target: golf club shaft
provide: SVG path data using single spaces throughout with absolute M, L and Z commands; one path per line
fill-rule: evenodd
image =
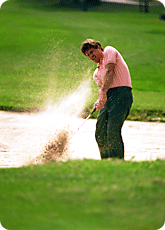
M 73 137 L 79 130 L 84 124 L 92 115 L 96 110 L 96 108 L 93 109 L 93 110 L 88 116 L 82 124 L 76 131 L 72 136 Z

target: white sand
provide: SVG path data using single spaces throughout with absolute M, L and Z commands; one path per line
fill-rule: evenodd
M 29 161 L 42 153 L 45 145 L 52 136 L 57 133 L 61 124 L 60 120 L 56 117 L 53 120 L 53 117 L 47 114 L 39 114 L 13 113 L 0 111 L 0 167 L 19 167 L 28 163 Z M 123 127 L 123 138 L 125 145 L 125 160 L 132 160 L 141 161 L 148 160 L 165 159 L 165 123 L 134 122 L 130 121 L 126 121 Z M 86 158 L 91 159 L 100 159 L 98 148 L 94 136 L 96 120 L 89 119 L 71 139 L 70 142 L 68 154 L 69 158 L 74 159 L 82 159 Z M 76 131 L 78 127 L 82 124 L 84 120 L 73 117 L 66 118 L 60 116 L 61 120 L 65 120 L 63 127 L 68 130 Z

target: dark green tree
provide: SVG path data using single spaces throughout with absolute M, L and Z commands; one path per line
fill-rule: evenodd
M 87 11 L 89 7 L 99 6 L 98 5 L 102 2 L 99 0 L 84 0 L 82 6 L 83 11 Z
M 139 0 L 139 8 L 140 12 L 143 12 L 143 8 L 144 8 L 144 12 L 147 13 L 149 12 L 149 3 L 153 0 Z

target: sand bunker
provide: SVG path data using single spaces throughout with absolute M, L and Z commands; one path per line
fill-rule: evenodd
M 40 156 L 46 153 L 52 153 L 45 155 L 47 160 L 53 160 L 57 157 L 52 154 L 55 149 L 61 148 L 62 152 L 65 152 L 64 156 L 64 160 L 71 159 L 82 159 L 86 158 L 91 159 L 100 159 L 100 156 L 94 136 L 96 120 L 91 119 L 86 122 L 73 138 L 69 139 L 72 133 L 82 124 L 84 120 L 80 118 L 70 117 L 69 124 L 61 129 L 67 131 L 65 136 L 65 134 L 60 137 L 60 131 L 57 125 L 53 124 L 43 124 L 44 120 L 50 118 L 44 114 L 44 119 L 43 118 L 43 114 L 39 116 L 39 114 L 24 114 L 5 112 L 0 112 L 0 167 L 18 167 L 29 164 L 32 161 L 36 163 L 42 162 Z M 123 137 L 125 145 L 125 160 L 154 160 L 158 158 L 165 159 L 165 123 L 158 123 L 138 122 L 126 121 L 123 127 Z M 53 137 L 61 138 L 62 143 L 66 142 L 66 145 L 58 146 L 56 142 L 52 146 L 50 141 L 53 140 Z M 60 151 L 57 151 L 59 155 L 58 156 L 60 159 Z M 52 159 L 49 159 L 51 155 Z
M 0 112 L 0 167 L 19 167 L 25 165 L 41 163 L 54 160 L 82 159 L 86 158 L 91 159 L 100 159 L 99 151 L 95 139 L 95 130 L 96 120 L 89 119 L 74 136 L 71 135 L 83 124 L 84 120 L 80 118 L 80 114 L 81 114 L 86 102 L 90 96 L 90 80 L 82 83 L 75 92 L 70 95 L 64 97 L 64 99 L 61 98 L 56 105 L 49 104 L 45 112 L 39 113 L 22 113 Z M 158 158 L 165 159 L 165 123 L 151 123 L 126 121 L 123 127 L 123 138 L 125 145 L 125 160 L 154 160 Z

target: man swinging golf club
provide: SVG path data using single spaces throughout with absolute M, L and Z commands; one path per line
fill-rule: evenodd
M 96 82 L 98 86 L 98 98 L 93 108 L 99 111 L 97 119 L 96 129 L 95 134 L 96 141 L 98 145 L 100 152 L 101 158 L 124 158 L 124 144 L 122 138 L 121 131 L 123 124 L 127 117 L 129 113 L 133 101 L 131 79 L 129 70 L 127 65 L 119 52 L 115 48 L 108 46 L 103 49 L 99 41 L 96 41 L 92 39 L 87 39 L 81 46 L 81 52 L 84 54 L 97 64 L 97 68 L 94 73 L 93 77 Z

